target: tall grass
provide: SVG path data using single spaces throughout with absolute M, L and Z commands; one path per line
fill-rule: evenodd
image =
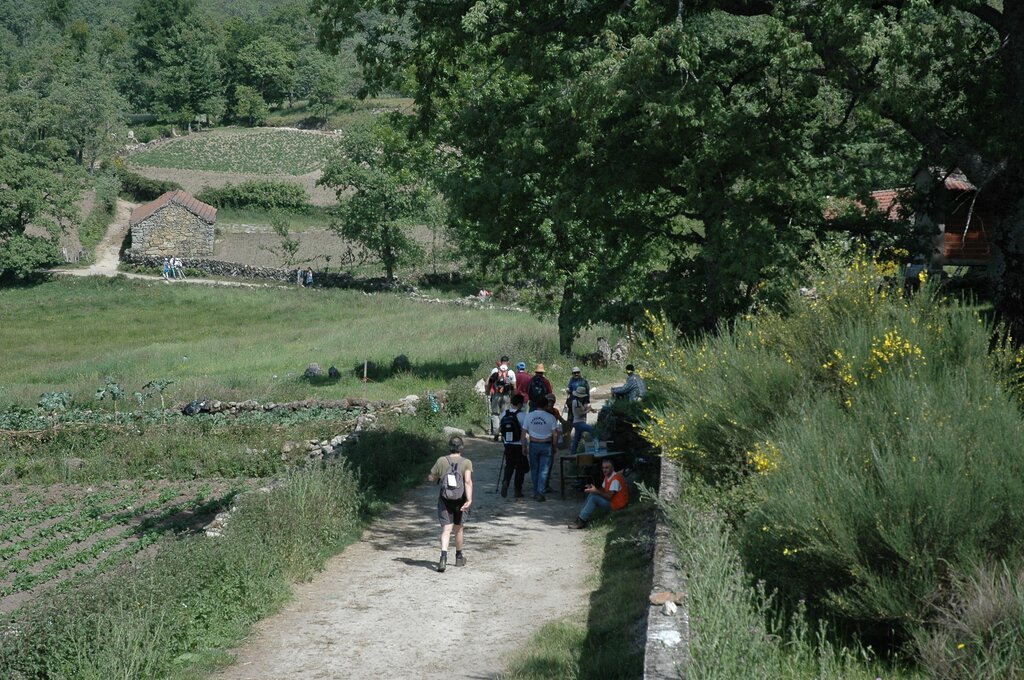
M 167 395 L 169 399 L 213 398 L 270 401 L 367 395 L 371 399 L 392 399 L 441 387 L 457 376 L 486 376 L 478 371 L 506 351 L 529 362 L 557 357 L 557 329 L 553 323 L 521 313 L 469 309 L 447 305 L 430 305 L 391 294 L 366 295 L 357 291 L 288 289 L 243 290 L 157 284 L 121 280 L 65 279 L 26 289 L 0 289 L 0 401 L 34 405 L 43 391 L 70 391 L 78 402 L 88 401 L 107 375 L 115 377 L 131 392 L 153 379 L 175 380 Z M 408 356 L 413 370 L 364 386 L 359 379 L 364 360 L 388 366 L 399 353 Z M 313 385 L 300 378 L 310 362 L 337 366 L 343 375 L 339 381 Z M 552 380 L 562 385 L 568 380 L 571 358 L 548 366 Z M 584 352 L 595 346 L 597 334 L 611 335 L 609 329 L 591 329 L 577 342 Z
M 763 584 L 752 584 L 746 575 L 726 521 L 713 509 L 695 500 L 706 493 L 697 486 L 691 486 L 686 500 L 666 509 L 674 530 L 673 535 L 679 550 L 680 563 L 685 571 L 691 635 L 689 642 L 690 661 L 686 667 L 686 677 L 696 680 L 745 680 L 749 678 L 771 678 L 779 680 L 814 678 L 843 680 L 920 677 L 912 671 L 888 667 L 874 660 L 870 650 L 840 646 L 832 642 L 824 625 L 812 630 L 800 609 L 787 623 L 781 616 Z

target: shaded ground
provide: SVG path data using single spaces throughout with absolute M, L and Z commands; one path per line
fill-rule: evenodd
M 521 647 L 545 623 L 586 605 L 592 568 L 585 556 L 582 532 L 566 529 L 581 504 L 579 496 L 562 501 L 555 492 L 545 504 L 532 501 L 528 480 L 525 500 L 503 499 L 495 491 L 502 447 L 487 440 L 468 440 L 467 454 L 474 462 L 475 495 L 473 512 L 466 530 L 466 566 L 438 574 L 435 567 L 439 552 L 436 512 L 437 486 L 422 484 L 367 530 L 361 541 L 333 559 L 313 581 L 298 587 L 294 601 L 279 614 L 263 622 L 236 654 L 238 663 L 217 676 L 224 679 L 405 678 L 495 678 L 504 668 L 504 656 Z

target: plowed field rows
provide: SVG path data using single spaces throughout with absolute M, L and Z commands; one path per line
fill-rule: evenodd
M 0 611 L 11 611 L 39 591 L 82 574 L 105 571 L 129 560 L 162 537 L 197 530 L 229 503 L 242 484 L 226 480 L 208 480 L 201 482 L 134 481 L 86 486 L 59 485 L 41 486 L 0 486 Z

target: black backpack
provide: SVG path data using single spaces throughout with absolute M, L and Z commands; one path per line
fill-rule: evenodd
M 547 384 L 543 376 L 535 375 L 529 383 L 527 393 L 531 403 L 538 404 L 545 401 L 548 391 Z
M 463 475 L 460 469 L 459 460 L 452 461 L 450 457 L 445 457 L 449 464 L 449 470 L 441 480 L 441 498 L 449 500 L 461 500 L 465 495 L 465 485 Z
M 517 413 L 510 410 L 507 410 L 500 420 L 499 425 L 499 432 L 501 437 L 501 441 L 506 445 L 512 445 L 520 443 L 522 432 L 522 428 Z

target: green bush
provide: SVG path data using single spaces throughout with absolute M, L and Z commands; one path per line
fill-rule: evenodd
M 784 313 L 761 312 L 712 337 L 680 342 L 657 323 L 643 352 L 653 399 L 645 434 L 691 472 L 719 489 L 718 502 L 738 528 L 740 554 L 753 576 L 779 592 L 781 606 L 793 609 L 804 599 L 812 612 L 885 645 L 906 643 L 936 613 L 932 605 L 952 572 L 968 573 L 968 565 L 1007 560 L 1012 569 L 1020 565 L 1024 530 L 1024 458 L 1018 453 L 1024 425 L 1011 389 L 1021 377 L 1013 351 L 994 357 L 988 351 L 991 331 L 971 308 L 952 300 L 940 300 L 930 285 L 913 297 L 891 283 L 894 267 L 858 256 L 827 257 L 823 268 L 807 272 L 812 284 L 791 298 Z
M 745 680 L 749 678 L 801 679 L 806 678 L 878 678 L 915 677 L 900 669 L 886 669 L 864 648 L 842 648 L 829 641 L 828 630 L 822 625 L 815 631 L 809 625 L 805 612 L 798 606 L 788 621 L 778 615 L 777 607 L 762 584 L 751 586 L 746 577 L 727 524 L 722 517 L 695 500 L 706 493 L 697 484 L 686 491 L 687 500 L 666 509 L 673 528 L 673 536 L 679 550 L 679 564 L 685 565 L 688 609 L 691 631 L 687 677 L 696 680 Z
M 153 180 L 126 169 L 123 165 L 114 165 L 114 172 L 117 178 L 121 183 L 123 192 L 135 201 L 147 202 L 154 200 L 166 192 L 183 189 L 177 182 Z
M 115 211 L 118 197 L 122 189 L 121 181 L 114 174 L 102 174 L 97 177 L 95 184 L 95 203 L 90 213 L 83 222 L 79 230 L 79 239 L 84 250 L 91 250 L 103 239 L 109 226 Z
M 167 125 L 141 125 L 132 127 L 134 133 L 137 140 L 142 143 L 147 143 L 156 139 L 172 137 L 172 133 L 171 126 Z
M 0 281 L 25 281 L 36 277 L 39 269 L 57 265 L 60 261 L 60 254 L 56 243 L 46 238 L 17 234 L 0 243 Z
M 197 199 L 219 208 L 256 208 L 266 210 L 283 210 L 293 212 L 308 212 L 311 208 L 304 189 L 299 185 L 289 182 L 269 180 L 253 180 L 237 185 L 229 184 L 220 188 L 205 188 L 196 195 Z

